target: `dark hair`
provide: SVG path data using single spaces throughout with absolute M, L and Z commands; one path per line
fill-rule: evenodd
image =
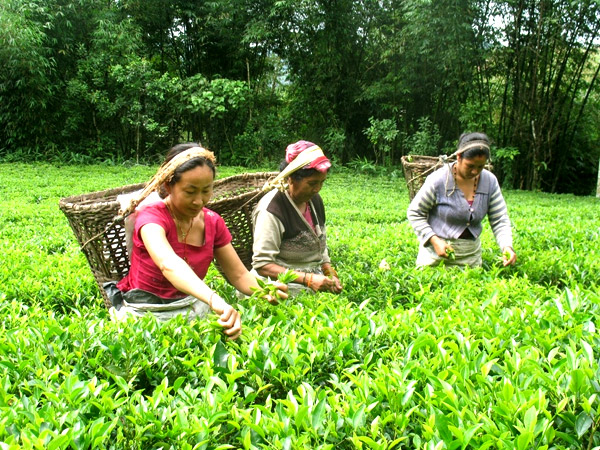
M 310 168 L 306 169 L 302 168 L 295 171 L 289 176 L 295 181 L 299 181 L 305 178 L 307 178 L 319 172 L 316 168 Z M 281 173 L 289 164 L 286 160 L 282 160 L 279 169 Z
M 461 157 L 469 160 L 480 156 L 484 156 L 488 159 L 490 159 L 490 141 L 487 135 L 481 132 L 473 132 L 471 133 L 464 133 L 459 137 L 458 146 L 458 150 L 465 147 L 470 144 L 481 143 L 481 146 L 474 146 L 459 154 Z
M 185 162 L 175 169 L 172 177 L 168 183 L 171 187 L 180 180 L 183 173 L 198 167 L 202 167 L 206 166 L 210 168 L 213 174 L 213 179 L 216 175 L 216 169 L 214 163 L 210 159 L 200 156 L 191 159 Z M 179 154 L 193 147 L 202 147 L 199 143 L 190 142 L 186 143 L 181 143 L 174 146 L 168 151 L 164 161 L 163 160 L 163 165 L 167 163 Z M 161 198 L 165 198 L 167 194 L 165 189 L 162 186 L 159 190 L 159 194 Z

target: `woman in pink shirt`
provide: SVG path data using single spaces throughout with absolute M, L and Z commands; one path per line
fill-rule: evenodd
M 231 244 L 231 235 L 222 218 L 216 213 L 206 208 L 212 194 L 215 175 L 215 154 L 194 143 L 176 145 L 168 153 L 166 159 L 154 180 L 160 175 L 165 180 L 160 187 L 159 193 L 162 199 L 138 209 L 135 220 L 130 270 L 127 276 L 118 283 L 117 287 L 122 294 L 122 303 L 116 312 L 117 317 L 127 314 L 141 315 L 151 311 L 160 320 L 166 320 L 178 314 L 185 314 L 189 319 L 206 315 L 210 309 L 220 316 L 219 324 L 225 328 L 224 333 L 234 340 L 241 334 L 241 321 L 239 313 L 203 281 L 212 260 L 216 259 L 229 282 L 244 294 L 251 295 L 253 287 L 258 287 L 256 279 L 244 266 Z M 286 298 L 287 286 L 278 282 L 278 297 Z M 270 303 L 277 303 L 276 299 L 270 299 Z

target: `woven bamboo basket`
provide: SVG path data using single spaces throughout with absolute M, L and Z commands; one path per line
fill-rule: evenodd
M 86 257 L 107 309 L 112 306 L 102 286 L 105 282 L 121 280 L 128 272 L 130 263 L 127 249 L 124 222 L 114 220 L 120 210 L 120 204 L 117 200 L 118 195 L 132 193 L 144 188 L 143 183 L 64 198 L 59 201 L 59 207 L 66 217 Z M 268 180 L 276 176 L 278 172 L 263 172 L 236 175 L 215 181 L 213 197 L 207 207 L 222 216 L 232 235 L 232 244 L 247 269 L 251 268 L 253 238 L 251 217 L 253 208 L 264 194 L 261 189 Z
M 438 157 L 417 155 L 407 155 L 401 157 L 402 166 L 409 194 L 409 197 L 411 201 L 422 186 L 427 176 L 434 171 L 441 167 L 444 163 L 442 159 Z
M 423 185 L 426 178 L 429 174 L 440 168 L 446 163 L 454 161 L 457 158 L 453 156 L 440 156 L 406 155 L 401 158 L 402 165 L 405 178 L 407 185 L 410 200 L 412 200 Z M 492 171 L 493 167 L 488 163 L 485 167 L 487 170 Z

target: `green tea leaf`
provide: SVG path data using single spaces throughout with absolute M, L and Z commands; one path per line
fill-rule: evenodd
M 227 364 L 229 353 L 223 343 L 220 340 L 216 343 L 213 358 L 213 362 L 215 366 L 226 369 L 227 368 Z
M 448 428 L 448 423 L 449 423 L 448 419 L 445 415 L 441 414 L 435 414 L 435 425 L 442 439 L 447 446 L 450 446 L 453 440 L 452 434 Z
M 318 402 L 316 406 L 312 412 L 311 423 L 314 430 L 318 430 L 321 426 L 323 421 L 323 416 L 327 402 L 327 398 L 323 398 Z
M 583 391 L 587 383 L 588 379 L 585 373 L 581 368 L 572 370 L 570 375 L 571 379 L 570 381 L 569 388 L 573 393 L 579 394 L 583 393 Z
M 593 423 L 593 420 L 588 413 L 583 412 L 578 415 L 575 425 L 575 430 L 577 434 L 578 438 L 580 438 L 589 430 Z
M 524 418 L 524 425 L 527 431 L 532 432 L 534 431 L 537 420 L 538 413 L 535 407 L 533 406 L 526 411 Z
M 524 432 L 519 435 L 516 441 L 518 450 L 528 450 L 531 442 L 533 439 L 533 434 L 530 432 Z
M 298 277 L 294 272 L 290 270 L 285 270 L 287 271 L 278 274 L 278 280 L 283 283 L 286 284 L 295 281 Z

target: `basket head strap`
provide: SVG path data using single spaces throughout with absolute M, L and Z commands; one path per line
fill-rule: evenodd
M 319 158 L 326 158 L 321 148 L 317 145 L 313 145 L 300 153 L 298 155 L 289 165 L 272 180 L 268 181 L 264 186 L 262 190 L 265 191 L 269 191 L 275 188 L 279 189 L 281 191 L 285 190 L 286 186 L 285 181 L 290 175 L 309 164 L 313 161 Z
M 478 141 L 473 141 L 455 151 L 453 155 L 459 155 L 472 148 L 480 148 L 485 149 L 489 154 L 490 148 L 488 144 L 488 143 L 482 140 L 476 140 Z

